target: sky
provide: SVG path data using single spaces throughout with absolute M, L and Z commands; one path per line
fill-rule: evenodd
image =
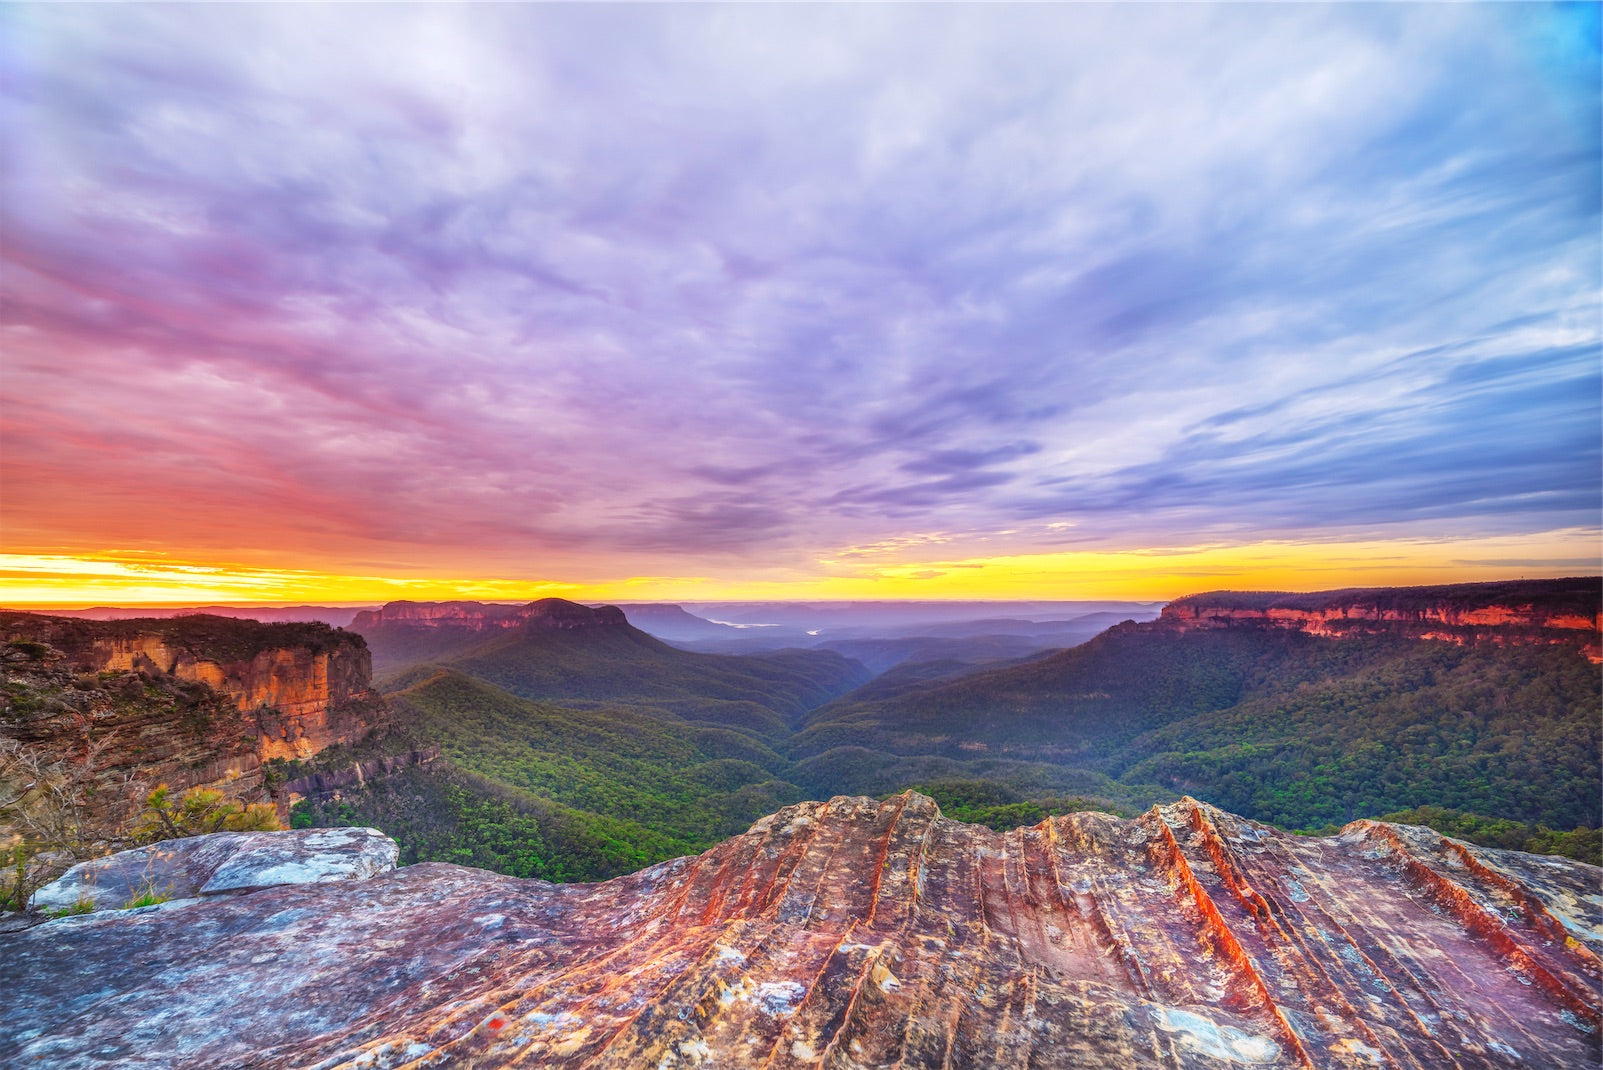
M 1166 598 L 1208 589 L 1291 589 L 1598 573 L 1603 488 L 1599 5 L 52 5 L 6 4 L 0 25 L 0 603 L 382 601 L 388 598 Z

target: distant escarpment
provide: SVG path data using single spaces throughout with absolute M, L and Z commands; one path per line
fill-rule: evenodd
M 500 638 L 513 641 L 519 638 L 599 637 L 603 642 L 619 633 L 632 632 L 622 611 L 614 607 L 592 608 L 557 598 L 546 598 L 523 605 L 503 605 L 464 601 L 438 602 L 394 601 L 376 610 L 360 612 L 349 627 L 364 636 L 373 655 L 375 669 L 385 675 L 407 665 L 432 662 L 460 655 Z
M 1379 634 L 1454 642 L 1461 645 L 1476 642 L 1561 645 L 1579 648 L 1593 661 L 1603 660 L 1603 579 L 1587 578 L 1476 583 L 1438 586 L 1339 590 L 1309 593 L 1245 592 L 1212 592 L 1179 599 L 1162 609 L 1160 623 L 1181 629 L 1264 626 L 1301 630 L 1310 634 L 1337 638 Z
M 360 742 L 386 717 L 386 705 L 371 687 L 370 657 L 361 637 L 316 623 L 274 624 L 207 616 L 96 621 L 19 613 L 0 614 L 0 639 L 4 639 L 5 703 L 0 712 L 0 733 L 31 747 L 46 760 L 92 761 L 102 782 L 166 783 L 175 790 L 198 786 L 215 787 L 246 801 L 265 801 L 264 761 L 307 758 L 333 745 Z M 108 796 L 99 805 L 115 806 Z
M 520 605 L 488 604 L 470 601 L 428 602 L 394 601 L 376 610 L 358 612 L 350 627 L 358 632 L 384 625 L 402 625 L 412 628 L 456 628 L 482 632 L 531 626 L 541 628 L 568 630 L 591 627 L 626 624 L 624 613 L 612 605 L 593 608 L 558 598 L 547 598 Z
M 9 983 L 0 987 L 0 1063 L 57 1067 L 642 1067 L 1167 1068 L 1574 1068 L 1598 1062 L 1603 905 L 1596 866 L 1465 846 L 1423 829 L 1360 820 L 1329 839 L 1291 836 L 1188 799 L 1129 820 L 1079 812 L 1004 834 L 943 819 L 929 798 L 911 792 L 882 802 L 846 797 L 788 807 L 714 849 L 597 885 L 551 885 L 438 863 L 361 876 L 333 840 L 290 844 L 307 857 L 286 880 L 345 878 L 267 888 L 261 876 L 218 884 L 210 846 L 197 851 L 184 902 L 65 918 L 0 936 Z

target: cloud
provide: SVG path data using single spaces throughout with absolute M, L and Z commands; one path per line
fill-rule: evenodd
M 6 530 L 18 547 L 183 546 L 269 560 L 437 562 L 441 569 L 570 568 L 661 557 L 802 564 L 821 552 L 939 529 L 966 538 L 1017 526 L 1017 549 L 1219 535 L 1299 539 L 1340 529 L 1518 533 L 1598 523 L 1599 61 L 1568 7 L 676 7 L 8 8 L 0 108 Z

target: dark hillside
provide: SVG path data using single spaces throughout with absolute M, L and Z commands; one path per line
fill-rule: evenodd
M 791 763 L 749 734 L 718 726 L 692 723 L 658 707 L 593 705 L 581 709 L 525 699 L 455 671 L 419 669 L 412 686 L 390 695 L 395 724 L 388 738 L 283 767 L 284 778 L 309 780 L 312 773 L 338 773 L 371 754 L 404 752 L 428 745 L 440 748 L 439 759 L 362 781 L 340 776 L 341 790 L 310 797 L 295 806 L 296 821 L 315 825 L 368 824 L 396 837 L 407 861 L 451 861 L 553 880 L 599 880 L 710 846 L 778 807 L 802 800 L 806 793 L 786 778 Z
M 1041 790 L 1038 768 L 1006 769 L 1004 762 L 1031 763 L 1110 776 L 1135 791 L 1143 786 L 1207 797 L 1247 815 L 1289 827 L 1309 827 L 1428 805 L 1565 829 L 1598 824 L 1599 757 L 1603 752 L 1599 668 L 1571 647 L 1456 644 L 1381 636 L 1329 639 L 1290 630 L 1249 628 L 1182 632 L 1155 625 L 1124 625 L 1083 646 L 1020 666 L 979 673 L 872 702 L 845 698 L 813 712 L 790 745 L 803 782 L 820 788 L 895 766 L 953 777 L 991 778 L 1029 792 Z M 847 760 L 840 748 L 861 748 L 880 758 Z
M 692 721 L 721 724 L 773 739 L 782 738 L 806 712 L 866 681 L 870 674 L 859 664 L 830 651 L 783 651 L 767 654 L 724 656 L 681 651 L 627 626 L 578 632 L 536 630 L 516 631 L 498 636 L 443 663 L 455 670 L 527 698 L 557 700 L 568 703 L 650 704 Z

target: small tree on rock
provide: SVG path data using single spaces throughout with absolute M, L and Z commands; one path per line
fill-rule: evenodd
M 223 831 L 276 831 L 282 829 L 274 806 L 269 803 L 243 804 L 214 789 L 192 788 L 175 799 L 167 785 L 161 784 L 147 796 L 145 809 L 133 831 L 133 837 L 137 842 L 146 843 Z

